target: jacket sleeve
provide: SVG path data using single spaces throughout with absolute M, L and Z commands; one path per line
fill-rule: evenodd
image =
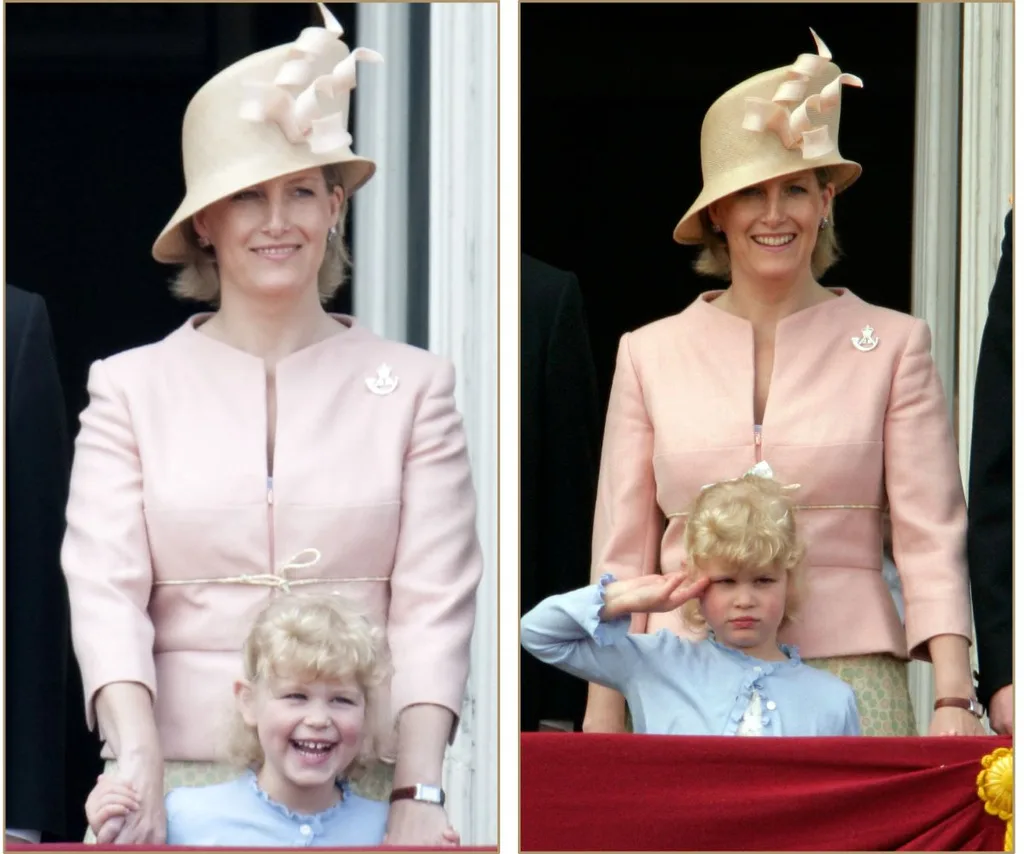
M 996 279 L 989 301 L 989 311 L 983 334 L 976 380 L 971 448 L 967 548 L 978 647 L 979 679 L 979 700 L 987 706 L 995 692 L 1012 683 L 1013 467 L 1013 344 L 1012 211 L 1006 217 L 1004 239 Z
M 540 660 L 570 674 L 623 692 L 643 660 L 635 644 L 636 638 L 627 636 L 630 620 L 626 616 L 603 623 L 599 615 L 604 603 L 604 587 L 612 578 L 605 575 L 599 584 L 547 598 L 521 619 L 521 643 L 526 650 Z
M 433 704 L 447 707 L 459 718 L 469 668 L 470 644 L 474 624 L 476 591 L 482 575 L 483 562 L 476 531 L 476 502 L 462 421 L 454 402 L 454 369 L 447 363 L 434 377 L 417 411 L 405 463 L 400 528 L 393 571 L 387 631 L 393 666 L 391 693 L 394 715 L 413 704 Z
M 606 573 L 623 580 L 657 572 L 663 521 L 656 499 L 653 463 L 654 434 L 630 350 L 630 337 L 627 333 L 620 342 L 610 396 L 602 447 L 592 545 L 591 581 L 596 583 Z M 646 630 L 647 614 L 635 614 L 631 629 L 638 633 Z
M 965 549 L 966 509 L 957 453 L 943 391 L 930 351 L 931 338 L 927 323 L 916 319 L 895 370 L 884 428 L 884 460 L 886 489 L 890 507 L 894 558 L 903 586 L 908 649 L 913 659 L 930 660 L 926 642 L 940 634 L 956 634 L 972 639 Z
M 94 695 L 106 685 L 116 682 L 135 682 L 144 685 L 155 698 L 156 686 L 153 652 L 154 630 L 147 610 L 152 584 L 152 568 L 142 503 L 142 470 L 127 404 L 115 386 L 104 362 L 95 362 L 90 369 L 88 384 L 90 402 L 81 415 L 81 428 L 76 440 L 67 513 L 67 528 L 62 549 L 62 562 L 68 586 L 74 647 L 82 674 L 87 719 L 91 730 L 95 725 Z

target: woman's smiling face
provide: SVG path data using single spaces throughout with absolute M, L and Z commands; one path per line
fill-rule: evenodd
M 813 170 L 806 171 L 767 181 L 742 189 L 711 205 L 707 213 L 715 225 L 719 227 L 728 244 L 730 268 L 734 279 L 738 276 L 755 281 L 795 281 L 810 274 L 811 262 L 822 219 L 827 216 L 835 191 L 832 183 L 821 187 Z
M 311 168 L 249 187 L 213 204 L 196 214 L 194 224 L 197 234 L 210 240 L 216 255 L 221 288 L 266 295 L 282 294 L 308 288 L 316 289 L 319 270 L 324 257 L 329 229 L 337 223 L 344 196 L 340 188 L 328 189 L 322 169 Z

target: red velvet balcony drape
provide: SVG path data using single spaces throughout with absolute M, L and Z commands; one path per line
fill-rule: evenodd
M 521 743 L 521 846 L 524 851 L 615 850 L 848 850 L 1003 850 L 1006 823 L 986 812 L 976 784 L 982 759 L 997 748 L 1012 746 L 1009 738 L 733 738 L 523 733 Z

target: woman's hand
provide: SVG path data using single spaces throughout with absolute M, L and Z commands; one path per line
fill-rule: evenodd
M 122 818 L 113 817 L 112 822 L 124 822 L 114 841 L 118 844 L 163 844 L 166 837 L 166 816 L 164 804 L 163 761 L 150 693 L 143 684 L 131 682 L 110 683 L 100 690 L 96 699 L 96 711 L 100 728 L 118 760 L 117 778 L 131 787 L 140 806 Z M 100 828 L 105 834 L 109 829 Z
M 124 825 L 126 817 L 132 812 L 139 809 L 139 799 L 134 789 L 125 781 L 116 777 L 101 775 L 86 801 L 85 810 L 88 823 L 96 838 L 97 845 L 105 845 L 113 842 Z
M 406 799 L 394 802 L 390 808 L 387 831 L 383 844 L 387 846 L 406 847 L 445 847 L 460 844 L 459 835 L 451 828 L 444 808 L 436 804 L 425 803 Z
M 633 613 L 655 613 L 675 610 L 686 602 L 703 594 L 711 581 L 706 577 L 687 583 L 691 577 L 686 572 L 678 571 L 662 575 L 650 574 L 631 579 L 609 583 L 604 590 L 605 604 L 601 612 L 601 619 L 609 620 Z
M 1003 735 L 1013 736 L 1013 688 L 1012 684 L 1003 687 L 994 693 L 988 705 L 989 722 L 994 732 Z
M 935 636 L 928 641 L 928 647 L 933 666 L 935 697 L 966 697 L 973 696 L 974 687 L 971 672 L 968 639 L 960 635 L 945 634 Z M 942 707 L 934 712 L 929 731 L 930 736 L 953 735 L 971 736 L 987 734 L 979 719 L 966 710 L 953 707 Z
M 163 845 L 166 838 L 166 819 L 163 778 L 163 763 L 159 756 L 148 753 L 118 758 L 118 777 L 130 785 L 137 798 L 138 807 L 125 815 L 123 827 L 114 840 L 116 844 Z
M 943 707 L 935 710 L 929 729 L 929 736 L 983 736 L 987 734 L 980 720 L 966 710 L 953 707 Z

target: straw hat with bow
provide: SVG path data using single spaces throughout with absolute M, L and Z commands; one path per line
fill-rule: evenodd
M 838 147 L 841 86 L 864 86 L 860 78 L 842 72 L 831 60 L 831 52 L 812 29 L 818 53 L 800 55 L 792 65 L 760 73 L 738 84 L 715 101 L 706 114 L 701 131 L 703 190 L 673 231 L 676 242 L 693 245 L 704 241 L 700 213 L 713 203 L 737 191 L 766 181 L 811 169 L 827 168 L 837 193 L 849 187 L 861 174 L 861 165 L 842 157 Z
M 347 129 L 351 91 L 356 85 L 356 61 L 382 61 L 377 53 L 360 47 L 351 52 L 340 39 L 343 28 L 323 4 L 318 3 L 325 25 L 306 28 L 293 43 L 268 49 L 240 60 L 212 78 L 194 95 L 185 112 L 182 136 L 182 151 L 186 188 L 186 196 L 153 245 L 152 256 L 162 263 L 187 263 L 190 249 L 183 228 L 198 211 L 247 187 L 309 168 L 336 165 L 347 197 L 372 177 L 376 164 L 351 152 L 352 139 Z

